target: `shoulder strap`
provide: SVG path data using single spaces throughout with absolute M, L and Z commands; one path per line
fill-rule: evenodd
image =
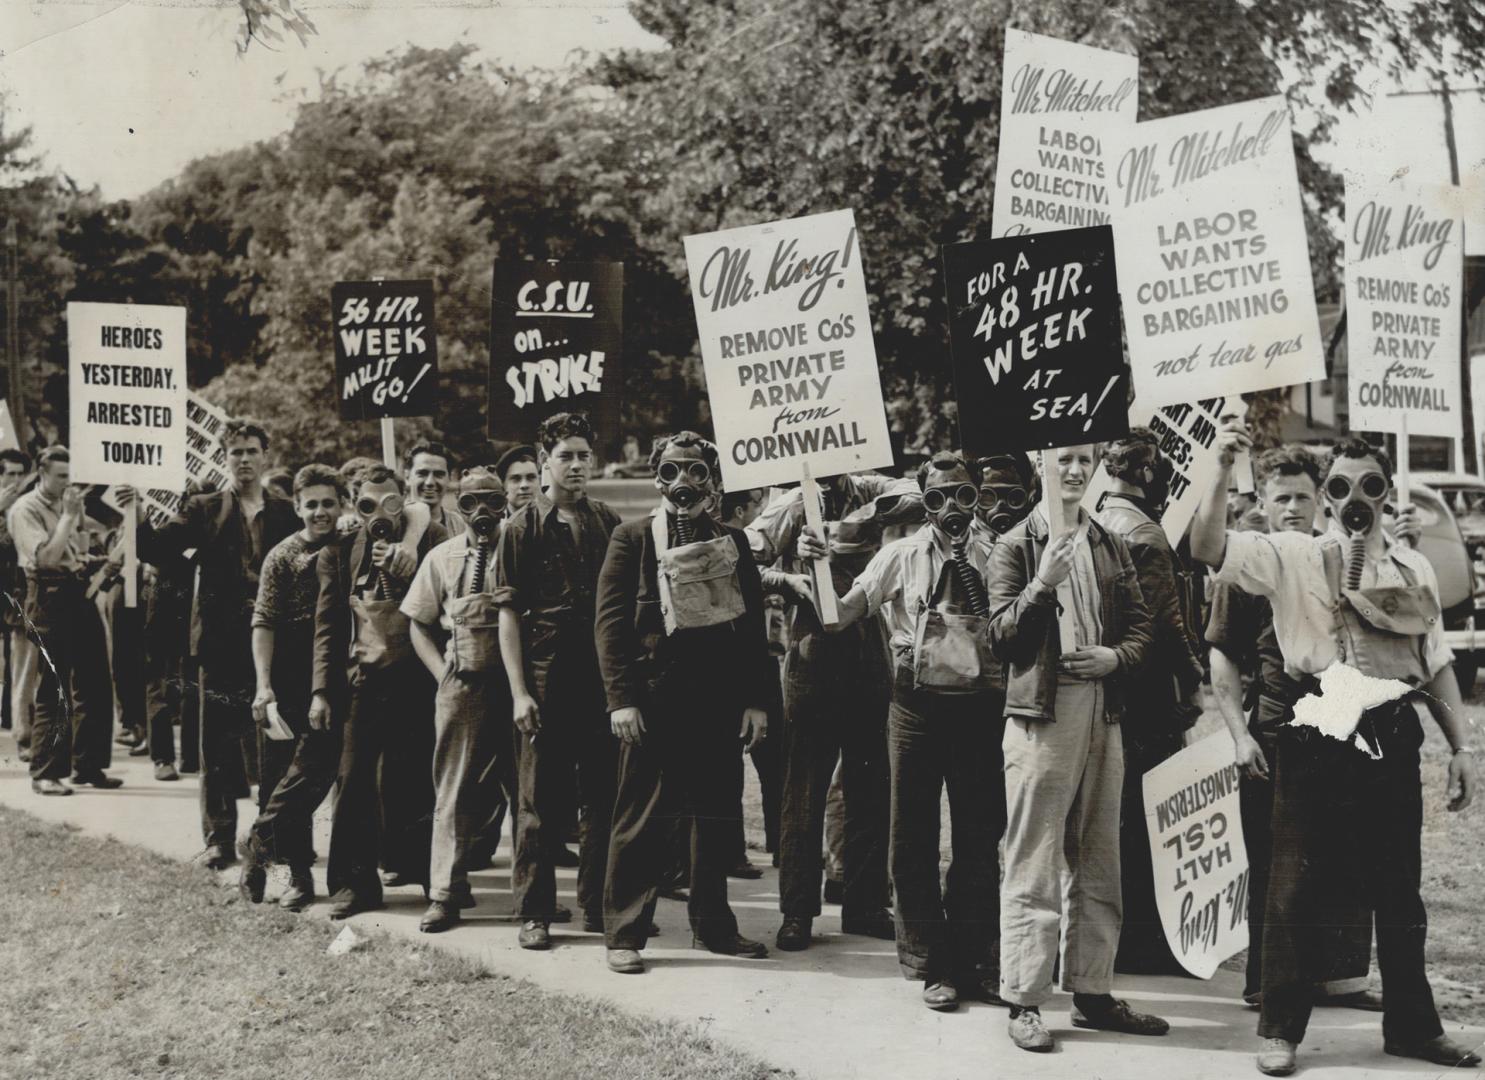
M 656 579 L 662 613 L 667 626 L 671 624 L 673 607 L 670 583 L 661 563 L 661 557 L 668 549 L 668 529 L 664 511 L 661 507 L 652 514 L 651 529 L 656 555 Z

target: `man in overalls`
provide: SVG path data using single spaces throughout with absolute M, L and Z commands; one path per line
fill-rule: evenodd
M 783 677 L 782 769 L 779 878 L 781 925 L 775 941 L 780 950 L 797 951 L 809 947 L 813 919 L 821 913 L 821 851 L 827 796 L 839 760 L 844 807 L 842 932 L 892 940 L 892 915 L 887 909 L 887 853 L 889 787 L 885 727 L 891 681 L 883 622 L 877 615 L 859 621 L 852 632 L 826 635 L 812 604 L 796 603 Z M 881 526 L 873 518 L 877 501 L 919 496 L 915 483 L 872 472 L 824 479 L 820 483 L 839 589 L 844 589 L 880 546 Z M 768 506 L 746 531 L 759 567 L 785 562 L 784 569 L 812 572 L 798 551 L 806 514 L 798 487 Z M 844 519 L 858 517 L 865 510 L 873 519 L 843 525 Z M 857 549 L 848 556 L 840 548 L 849 543 Z
M 1160 454 L 1158 438 L 1147 428 L 1137 427 L 1103 449 L 1102 463 L 1111 487 L 1099 500 L 1095 519 L 1126 542 L 1151 619 L 1152 641 L 1141 666 L 1129 675 L 1142 687 L 1138 707 L 1127 710 L 1121 723 L 1124 764 L 1124 785 L 1120 835 L 1121 885 L 1124 908 L 1115 970 L 1126 973 L 1179 974 L 1183 971 L 1169 948 L 1156 904 L 1151 853 L 1144 810 L 1143 775 L 1182 749 L 1185 735 L 1201 711 L 1192 701 L 1205 674 L 1182 610 L 1183 570 L 1158 517 L 1168 495 L 1171 466 Z
M 474 850 L 497 802 L 499 758 L 512 752 L 502 724 L 510 699 L 498 642 L 498 606 L 493 595 L 495 550 L 506 507 L 504 491 L 494 474 L 483 468 L 470 468 L 462 475 L 458 503 L 467 530 L 434 548 L 421 565 L 399 609 L 411 620 L 410 635 L 414 650 L 435 679 L 433 778 L 435 795 L 429 886 L 430 905 L 419 926 L 423 932 L 442 932 L 458 924 L 461 909 L 475 906 L 468 880 Z
M 1001 675 L 989 648 L 986 570 L 994 533 L 976 521 L 983 477 L 977 464 L 947 453 L 934 456 L 916 475 L 928 521 L 912 534 L 887 545 L 871 559 L 840 604 L 839 621 L 826 629 L 845 628 L 884 609 L 894 667 L 887 731 L 891 786 L 890 870 L 896 906 L 896 951 L 904 976 L 923 983 L 922 1000 L 933 1011 L 953 1011 L 962 994 L 1000 1004 L 993 961 L 997 912 L 997 842 L 1004 823 L 1004 800 L 998 796 Z M 947 787 L 951 819 L 952 853 L 947 892 L 940 890 L 939 857 L 941 793 Z M 812 535 L 800 552 L 811 557 L 820 547 Z
M 518 941 L 524 949 L 550 948 L 549 927 L 556 913 L 555 855 L 570 813 L 571 782 L 576 769 L 581 807 L 580 861 L 577 890 L 585 931 L 603 931 L 602 895 L 614 794 L 617 745 L 607 725 L 603 686 L 593 636 L 594 600 L 598 575 L 619 516 L 605 504 L 586 495 L 596 437 L 585 415 L 559 412 L 540 426 L 541 463 L 550 479 L 549 498 L 535 498 L 503 531 L 497 559 L 495 597 L 499 606 L 502 655 L 512 690 L 519 797 L 512 876 L 517 916 L 523 921 Z
M 1473 749 L 1465 743 L 1462 704 L 1443 630 L 1435 573 L 1424 556 L 1390 540 L 1382 529 L 1383 507 L 1392 490 L 1391 463 L 1385 452 L 1357 439 L 1345 439 L 1334 448 L 1322 492 L 1332 528 L 1319 538 L 1296 532 L 1264 533 L 1226 531 L 1225 495 L 1234 453 L 1251 444 L 1241 422 L 1228 419 L 1219 431 L 1220 463 L 1191 528 L 1192 556 L 1217 568 L 1214 580 L 1269 599 L 1286 674 L 1308 694 L 1318 691 L 1317 676 L 1339 662 L 1373 678 L 1401 681 L 1418 691 L 1362 712 L 1351 737 L 1333 737 L 1313 727 L 1283 726 L 1274 767 L 1273 846 L 1264 933 L 1258 1068 L 1267 1075 L 1291 1074 L 1313 1004 L 1313 984 L 1322 972 L 1325 938 L 1312 928 L 1355 918 L 1356 905 L 1335 903 L 1335 895 L 1357 890 L 1372 903 L 1384 997 L 1384 1051 L 1445 1066 L 1477 1066 L 1481 1057 L 1444 1035 L 1425 970 L 1426 913 L 1421 893 L 1420 701 L 1430 712 L 1452 750 L 1447 779 L 1448 809 L 1458 811 L 1470 803 L 1474 788 Z M 1337 720 L 1348 721 L 1344 702 L 1337 702 Z
M 618 973 L 644 972 L 641 954 L 652 923 L 658 887 L 670 861 L 670 838 L 677 821 L 691 829 L 691 883 L 688 905 L 694 947 L 725 955 L 755 958 L 767 955 L 763 944 L 741 936 L 726 894 L 738 814 L 735 756 L 765 736 L 771 686 L 762 585 L 743 533 L 724 528 L 703 511 L 708 496 L 721 483 L 717 450 L 693 432 L 657 439 L 651 461 L 662 503 L 652 515 L 620 525 L 613 531 L 598 583 L 595 620 L 596 643 L 613 733 L 622 740 L 603 903 L 608 967 Z
M 332 540 L 320 554 L 317 568 L 320 586 L 315 628 L 312 707 L 343 723 L 343 743 L 327 865 L 332 918 L 339 919 L 382 907 L 383 882 L 378 875 L 378 863 L 398 883 L 428 883 L 432 824 L 433 683 L 412 649 L 409 620 L 399 607 L 420 564 L 449 536 L 420 503 L 406 504 L 401 477 L 378 464 L 364 471 L 354 504 L 358 525 Z

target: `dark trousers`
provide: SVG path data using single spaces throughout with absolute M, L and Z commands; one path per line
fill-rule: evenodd
M 785 664 L 780 839 L 780 911 L 786 916 L 812 918 L 821 912 L 822 846 L 827 796 L 838 759 L 841 765 L 844 812 L 844 880 L 843 913 L 865 913 L 886 907 L 889 785 L 886 721 L 890 693 L 884 659 L 864 656 L 859 648 L 849 652 L 833 650 L 811 658 L 804 648 L 815 642 L 809 636 L 793 646 Z
M 1127 722 L 1120 725 L 1125 765 L 1122 793 L 1120 836 L 1121 889 L 1123 916 L 1115 967 L 1117 972 L 1152 974 L 1182 974 L 1184 970 L 1171 952 L 1157 906 L 1154 888 L 1154 871 L 1145 815 L 1142 779 L 1144 774 L 1179 751 L 1184 744 L 1181 734 L 1133 735 Z
M 574 774 L 580 814 L 580 838 L 577 899 L 585 919 L 600 920 L 603 916 L 603 890 L 615 793 L 618 741 L 610 730 L 596 656 L 589 655 L 581 663 L 553 668 L 546 680 L 540 711 L 541 728 L 535 738 L 516 732 L 514 738 L 518 767 L 518 804 L 512 877 L 515 907 L 520 918 L 551 921 L 556 902 L 555 870 L 551 852 L 563 845 L 570 824 Z
M 1373 709 L 1363 716 L 1361 733 L 1373 732 L 1383 757 L 1375 761 L 1351 745 L 1310 730 L 1285 729 L 1280 736 L 1274 772 L 1273 844 L 1263 940 L 1262 1001 L 1258 1035 L 1302 1041 L 1312 1007 L 1314 983 L 1326 975 L 1325 938 L 1313 932 L 1315 926 L 1342 925 L 1365 917 L 1365 910 L 1345 897 L 1362 896 L 1375 915 L 1378 960 L 1384 991 L 1383 1035 L 1388 1041 L 1417 1042 L 1442 1034 L 1425 969 L 1427 918 L 1421 892 L 1422 795 L 1419 760 L 1422 731 L 1415 708 L 1406 702 Z
M 260 860 L 287 864 L 294 872 L 307 871 L 315 859 L 312 843 L 313 814 L 335 783 L 341 754 L 341 733 L 337 727 L 323 732 L 306 728 L 292 740 L 271 740 L 263 737 L 263 766 L 265 777 L 259 788 L 259 813 L 252 827 L 250 842 L 254 856 Z M 270 772 L 277 774 L 270 788 L 267 777 Z
M 727 871 L 732 861 L 736 819 L 742 814 L 734 779 L 741 711 L 725 703 L 736 698 L 713 687 L 695 685 L 662 688 L 640 708 L 646 730 L 639 744 L 622 743 L 619 750 L 618 778 L 604 891 L 605 938 L 608 948 L 644 949 L 657 901 L 657 889 L 671 861 L 671 838 L 676 827 L 690 828 L 691 874 L 688 913 L 693 934 L 704 943 L 728 941 L 737 932 L 737 922 L 727 900 Z
M 264 785 L 270 790 L 288 764 L 276 765 L 279 755 L 259 769 L 259 733 L 250 711 L 255 689 L 255 678 L 250 654 L 245 648 L 240 655 L 217 656 L 201 666 L 200 799 L 204 843 L 235 850 L 238 799 L 248 796 L 249 776 L 260 776 L 260 804 Z
M 895 902 L 897 953 L 901 969 L 907 978 L 928 980 L 959 976 L 992 977 L 999 935 L 999 881 L 997 848 L 1006 824 L 1002 749 L 1004 698 L 1002 693 L 944 694 L 915 690 L 910 670 L 898 668 L 888 720 L 891 797 L 890 870 Z M 939 863 L 941 793 L 947 788 L 951 823 L 951 862 L 941 891 Z
M 99 771 L 110 765 L 113 718 L 113 695 L 107 646 L 101 617 L 93 602 L 85 598 L 82 582 L 72 579 L 30 580 L 27 597 L 27 616 L 32 625 L 32 635 L 42 652 L 38 660 L 41 673 L 31 740 L 32 758 L 29 770 L 33 779 L 66 779 L 70 768 L 81 773 Z
M 759 783 L 766 852 L 773 853 L 778 852 L 782 798 L 782 775 L 781 748 L 784 740 L 778 732 L 778 719 L 770 715 L 770 731 L 775 733 L 760 741 L 748 754 Z M 734 840 L 735 863 L 747 860 L 747 844 L 743 819 L 739 818 Z M 737 784 L 738 796 L 741 801 L 745 784 L 744 763 L 740 758 L 737 764 Z
M 146 601 L 145 590 L 141 589 L 136 608 L 126 607 L 123 586 L 118 584 L 109 602 L 112 624 L 112 669 L 115 691 L 118 701 L 122 729 L 148 738 L 148 696 L 147 692 L 148 662 L 145 644 L 145 627 Z
M 434 800 L 432 769 L 434 729 L 431 703 L 436 686 L 421 663 L 414 660 L 381 669 L 363 669 L 357 675 L 343 727 L 343 746 L 339 766 L 339 788 L 334 810 L 326 880 L 331 894 L 346 890 L 368 900 L 379 900 L 383 894 L 377 866 L 426 885 L 430 865 Z
M 491 774 L 487 776 L 490 804 L 470 855 L 470 867 L 477 868 L 488 866 L 499 846 L 503 825 L 508 813 L 511 818 L 512 847 L 514 847 L 517 824 L 516 809 L 519 804 L 519 779 L 517 758 L 519 735 L 513 724 L 511 696 L 502 669 L 494 676 L 502 690 L 495 690 L 497 698 L 503 691 L 503 700 L 494 704 L 487 720 L 491 745 L 499 748 L 496 757 L 487 763 Z
M 1249 947 L 1246 964 L 1244 998 L 1255 1002 L 1262 988 L 1264 926 L 1273 846 L 1272 829 L 1276 783 L 1272 771 L 1277 759 L 1277 737 L 1252 731 L 1272 769 L 1269 780 L 1241 778 L 1240 802 L 1244 841 L 1249 861 L 1248 903 Z M 1353 905 L 1357 910 L 1339 924 L 1313 927 L 1313 932 L 1326 938 L 1316 989 L 1324 991 L 1325 984 L 1366 979 L 1370 964 L 1371 940 L 1371 914 L 1360 895 L 1340 889 L 1333 902 Z

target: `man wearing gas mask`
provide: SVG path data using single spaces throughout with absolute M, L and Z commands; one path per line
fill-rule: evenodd
M 425 932 L 442 932 L 458 924 L 461 909 L 475 906 L 468 880 L 476 849 L 497 802 L 501 759 L 513 751 L 503 721 L 510 707 L 509 687 L 500 655 L 497 604 L 493 593 L 496 546 L 506 510 L 506 497 L 497 477 L 485 468 L 468 468 L 460 479 L 458 505 L 466 530 L 428 552 L 399 608 L 409 619 L 412 648 L 438 683 L 434 701 L 433 779 L 435 795 L 429 882 L 430 905 L 419 926 Z
M 549 929 L 556 913 L 555 854 L 571 814 L 572 779 L 576 770 L 581 801 L 581 835 L 577 891 L 585 931 L 603 932 L 603 885 L 613 804 L 617 747 L 609 729 L 593 631 L 595 588 L 611 534 L 621 520 L 609 506 L 586 495 L 596 437 L 585 415 L 559 412 L 542 422 L 538 434 L 542 464 L 550 478 L 549 499 L 537 498 L 510 520 L 499 545 L 494 595 L 498 604 L 502 655 L 512 690 L 519 800 L 512 877 L 521 948 L 549 949 Z
M 328 543 L 318 558 L 319 596 L 315 619 L 313 707 L 342 722 L 343 740 L 327 867 L 332 919 L 382 907 L 383 882 L 378 875 L 379 863 L 392 884 L 428 883 L 432 820 L 433 686 L 412 648 L 408 617 L 398 607 L 426 555 L 449 538 L 443 527 L 431 521 L 424 504 L 406 502 L 401 477 L 380 464 L 363 473 L 353 506 L 358 525 Z
M 1050 540 L 1047 498 L 993 548 L 990 573 L 991 635 L 996 653 L 1008 663 L 1003 751 L 1006 806 L 1005 867 L 1001 896 L 1001 996 L 1012 1006 L 1008 1033 L 1018 1048 L 1045 1053 L 1056 1046 L 1039 1009 L 1051 995 L 1064 913 L 1066 926 L 1061 943 L 1061 983 L 1073 995 L 1072 1025 L 1154 1037 L 1169 1031 L 1165 1020 L 1138 1012 L 1110 993 L 1121 918 L 1119 826 L 1125 764 L 1118 724 L 1125 715 L 1129 673 L 1139 670 L 1151 641 L 1151 620 L 1124 540 L 1088 516 L 1080 506 L 1099 460 L 1099 447 L 1087 444 L 1043 452 L 1058 473 L 1064 533 Z M 1064 640 L 1058 616 L 1059 606 L 1074 640 Z
M 754 958 L 766 955 L 764 944 L 741 936 L 726 896 L 738 814 L 735 756 L 765 737 L 771 686 L 761 581 L 743 534 L 723 527 L 702 510 L 709 494 L 721 486 L 717 450 L 694 432 L 658 438 L 650 459 L 662 503 L 651 516 L 621 524 L 613 531 L 598 583 L 595 611 L 596 642 L 612 732 L 622 741 L 603 903 L 608 967 L 617 973 L 639 973 L 659 886 L 670 860 L 669 839 L 679 819 L 691 834 L 691 883 L 688 907 L 694 946 L 720 954 Z
M 891 684 L 884 623 L 878 616 L 860 620 L 851 632 L 826 635 L 811 602 L 795 604 L 789 650 L 784 661 L 780 846 L 780 909 L 783 919 L 775 941 L 780 950 L 797 951 L 809 946 L 813 919 L 821 913 L 821 848 L 828 792 L 839 760 L 844 806 L 842 932 L 892 940 L 894 929 L 887 903 L 887 871 L 889 787 L 885 727 Z M 915 504 L 919 494 L 915 482 L 865 472 L 820 480 L 837 591 L 844 591 L 880 547 L 882 520 L 905 499 Z M 826 550 L 806 536 L 803 493 L 798 487 L 768 506 L 746 531 L 759 566 L 782 562 L 787 570 L 810 576 L 813 552 Z M 808 576 L 786 580 L 809 582 Z
M 993 535 L 976 520 L 983 479 L 978 466 L 953 453 L 939 453 L 918 469 L 917 481 L 927 522 L 913 533 L 882 548 L 865 567 L 840 603 L 839 622 L 826 629 L 845 628 L 885 609 L 893 667 L 887 738 L 891 781 L 890 870 L 895 902 L 897 955 L 904 977 L 923 982 L 922 1000 L 933 1011 L 955 1010 L 961 995 L 999 1003 L 994 968 L 998 838 L 1003 823 L 1004 803 L 998 796 L 1001 665 L 989 652 L 986 574 Z M 940 889 L 939 858 L 941 792 L 947 788 L 951 818 L 952 853 L 947 892 Z
M 1213 695 L 1234 743 L 1235 763 L 1244 770 L 1241 782 L 1241 817 L 1249 867 L 1248 900 L 1248 950 L 1243 1000 L 1255 1006 L 1261 999 L 1263 929 L 1271 859 L 1274 791 L 1270 763 L 1275 760 L 1280 732 L 1293 718 L 1293 706 L 1306 691 L 1303 681 L 1286 673 L 1268 600 L 1231 585 L 1215 584 L 1205 638 L 1210 647 Z M 1264 531 L 1314 535 L 1324 463 L 1308 446 L 1290 445 L 1266 451 L 1255 460 Z M 1343 881 L 1334 881 L 1339 895 L 1360 909 L 1340 925 L 1315 929 L 1326 938 L 1326 958 L 1314 989 L 1319 1003 L 1381 1011 L 1381 996 L 1366 988 L 1371 952 L 1371 913 L 1363 898 Z M 1420 534 L 1417 508 L 1412 505 L 1399 511 L 1394 529 L 1395 538 L 1411 543 Z M 1249 519 L 1229 514 L 1228 527 L 1251 532 Z
M 1126 542 L 1152 622 L 1152 639 L 1141 666 L 1130 674 L 1144 688 L 1138 708 L 1127 709 L 1120 726 L 1124 759 L 1124 785 L 1120 835 L 1123 917 L 1115 968 L 1121 972 L 1179 974 L 1182 970 L 1169 948 L 1156 904 L 1152 864 L 1144 812 L 1142 775 L 1183 748 L 1184 736 L 1201 711 L 1193 702 L 1205 672 L 1183 614 L 1184 572 L 1160 522 L 1173 469 L 1160 452 L 1158 438 L 1147 428 L 1135 427 L 1124 437 L 1105 446 L 1101 463 L 1111 482 L 1108 491 L 1100 498 L 1095 520 Z
M 1420 703 L 1428 709 L 1452 750 L 1446 783 L 1449 810 L 1467 807 L 1474 792 L 1473 748 L 1466 743 L 1461 700 L 1442 626 L 1435 573 L 1425 557 L 1388 538 L 1380 526 L 1392 483 L 1388 454 L 1354 438 L 1335 446 L 1322 489 L 1330 529 L 1323 535 L 1226 531 L 1225 492 L 1234 455 L 1252 445 L 1243 423 L 1229 418 L 1219 430 L 1220 466 L 1192 524 L 1192 556 L 1218 569 L 1213 580 L 1269 599 L 1285 670 L 1308 695 L 1318 691 L 1318 675 L 1340 662 L 1370 677 L 1399 680 L 1419 691 L 1363 712 L 1346 738 L 1288 724 L 1280 728 L 1273 771 L 1272 852 L 1263 937 L 1259 1070 L 1272 1076 L 1291 1073 L 1313 1004 L 1313 983 L 1324 975 L 1326 939 L 1311 928 L 1355 917 L 1356 904 L 1337 905 L 1336 894 L 1354 890 L 1372 905 L 1384 995 L 1384 1051 L 1445 1066 L 1477 1066 L 1481 1057 L 1443 1034 L 1424 965 L 1427 916 L 1421 894 Z M 1340 701 L 1336 719 L 1351 720 Z

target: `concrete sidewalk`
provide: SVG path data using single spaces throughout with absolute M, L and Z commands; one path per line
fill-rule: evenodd
M 651 970 L 643 976 L 618 976 L 605 970 L 601 937 L 556 925 L 551 953 L 523 952 L 516 945 L 517 926 L 510 916 L 508 849 L 502 846 L 495 869 L 474 876 L 477 905 L 460 928 L 441 935 L 420 935 L 416 926 L 425 906 L 420 889 L 388 890 L 388 909 L 351 920 L 359 928 L 374 928 L 466 954 L 503 973 L 523 977 L 549 991 L 602 998 L 624 1009 L 694 1025 L 783 1069 L 818 1078 L 909 1078 L 1064 1077 L 1151 1080 L 1158 1078 L 1255 1078 L 1256 1014 L 1240 1003 L 1241 979 L 1224 971 L 1209 982 L 1180 978 L 1120 977 L 1118 993 L 1172 1021 L 1168 1038 L 1144 1039 L 1075 1030 L 1068 1023 L 1069 998 L 1060 995 L 1043 1011 L 1060 1040 L 1058 1053 L 1037 1056 L 1016 1050 L 1005 1035 L 1006 1011 L 976 1004 L 947 1015 L 932 1014 L 918 1002 L 919 985 L 900 979 L 890 943 L 839 935 L 838 907 L 815 922 L 817 944 L 803 954 L 772 953 L 766 961 L 742 961 L 691 950 L 684 905 L 661 900 L 657 920 L 663 932 L 645 952 Z M 117 756 L 111 772 L 127 782 L 110 793 L 83 789 L 69 799 L 35 796 L 9 737 L 0 736 L 0 802 L 50 822 L 71 824 L 94 836 L 110 836 L 184 862 L 201 852 L 195 777 L 168 784 L 153 781 L 148 759 Z M 1316 1012 L 1299 1058 L 1304 1078 L 1438 1076 L 1444 1069 L 1383 1056 L 1379 1015 L 1323 1008 Z M 760 882 L 731 881 L 731 892 L 743 933 L 770 943 L 778 926 L 776 873 L 770 871 Z M 1485 1043 L 1485 1030 L 1448 1023 L 1445 1029 L 1471 1046 Z M 328 850 L 328 805 L 317 818 L 317 849 Z M 563 902 L 573 907 L 573 871 L 558 871 Z M 327 905 L 321 901 L 305 918 L 326 918 Z M 235 887 L 236 868 L 221 875 L 223 887 Z M 244 832 L 252 819 L 245 801 L 239 815 Z

